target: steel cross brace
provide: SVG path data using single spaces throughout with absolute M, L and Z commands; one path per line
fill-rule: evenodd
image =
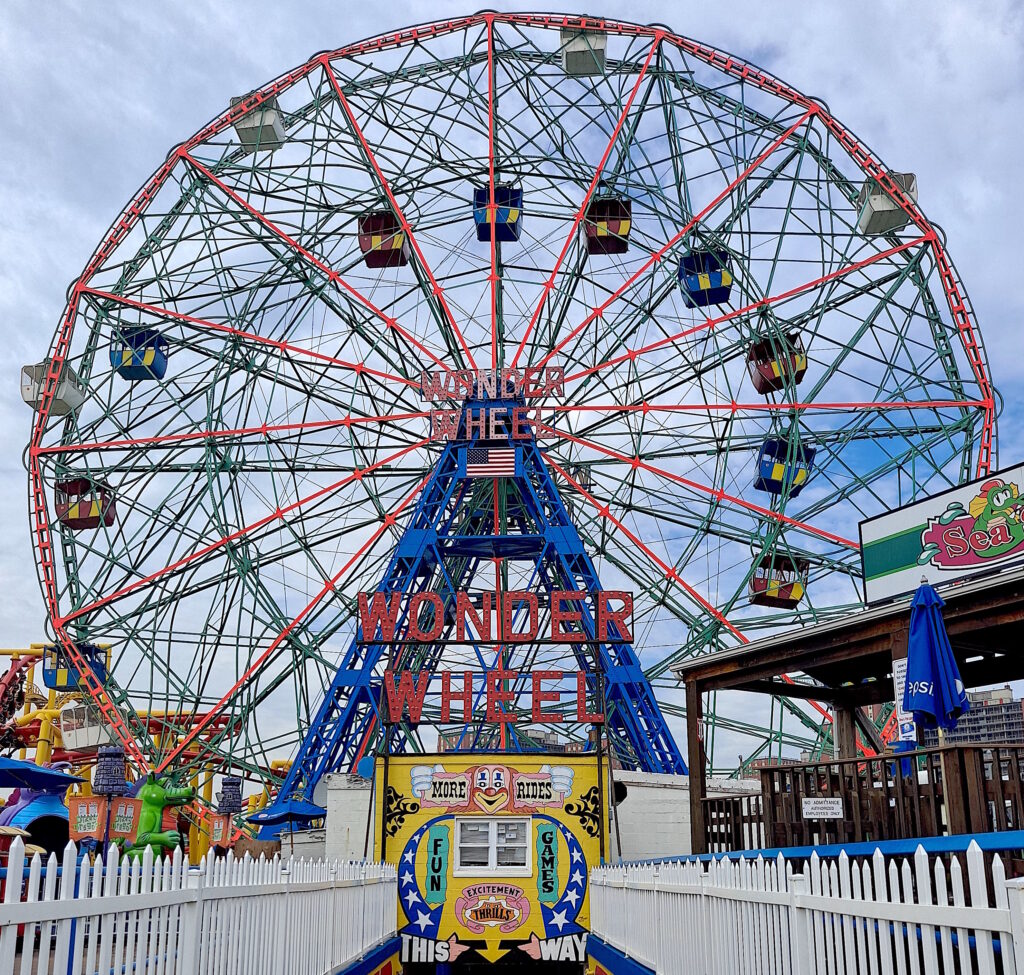
M 430 590 L 439 594 L 446 609 L 445 632 L 454 626 L 455 593 L 470 583 L 482 561 L 496 558 L 532 563 L 539 588 L 596 592 L 604 588 L 535 440 L 505 440 L 498 446 L 516 448 L 516 475 L 506 480 L 506 532 L 496 531 L 492 508 L 473 487 L 485 482 L 465 477 L 466 451 L 481 440 L 474 436 L 447 442 L 396 546 L 376 591 L 409 595 Z M 374 739 L 380 744 L 380 706 L 382 675 L 387 667 L 433 670 L 444 655 L 444 642 L 419 645 L 416 649 L 399 643 L 408 625 L 406 598 L 395 631 L 396 643 L 371 642 L 378 634 L 363 634 L 359 625 L 272 806 L 298 796 L 310 800 L 324 774 L 352 769 Z M 595 619 L 582 603 L 582 628 L 590 640 L 570 645 L 579 669 L 586 672 L 589 693 L 599 697 L 602 679 L 607 723 L 614 750 L 625 763 L 645 771 L 685 774 L 687 770 L 631 644 L 597 642 Z M 407 728 L 392 725 L 389 749 L 403 751 L 414 734 Z M 523 405 L 512 400 L 467 404 L 463 413 L 478 408 Z M 493 668 L 478 645 L 476 653 L 482 669 Z M 513 648 L 521 653 L 528 644 Z

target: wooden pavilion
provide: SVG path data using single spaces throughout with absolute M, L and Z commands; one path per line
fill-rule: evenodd
M 894 700 L 893 661 L 906 656 L 910 616 L 910 596 L 833 621 L 786 632 L 727 651 L 687 660 L 672 667 L 686 692 L 692 851 L 888 839 L 1021 828 L 1024 823 L 1024 746 L 987 743 L 920 749 L 904 762 L 885 756 L 873 724 L 861 709 Z M 835 756 L 824 762 L 782 764 L 761 770 L 761 796 L 708 799 L 702 738 L 704 694 L 723 690 L 738 690 L 820 702 L 832 709 Z M 943 617 L 965 687 L 972 688 L 1024 678 L 1024 566 L 973 579 L 941 591 L 946 602 Z M 807 818 L 805 799 L 832 799 L 830 819 Z

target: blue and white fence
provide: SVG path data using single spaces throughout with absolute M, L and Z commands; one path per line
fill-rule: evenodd
M 594 938 L 623 956 L 622 970 L 634 970 L 637 964 L 663 975 L 732 975 L 790 973 L 794 975 L 932 975 L 936 973 L 1024 974 L 1024 902 L 1021 881 L 1007 881 L 1001 860 L 996 855 L 989 870 L 982 850 L 973 842 L 965 854 L 966 870 L 954 858 L 948 865 L 927 855 L 922 847 L 910 858 L 886 857 L 880 852 L 865 860 L 809 858 L 800 869 L 780 855 L 777 860 L 717 860 L 594 868 L 591 877 L 592 947 Z
M 27 864 L 21 839 L 16 839 L 11 849 L 0 907 L 0 973 L 16 975 L 122 975 L 205 975 L 209 973 L 274 973 L 278 975 L 321 975 L 354 966 L 367 952 L 395 936 L 397 892 L 396 870 L 390 865 L 301 859 L 209 858 L 191 869 L 178 851 L 172 859 L 154 860 L 149 852 L 140 862 L 120 861 L 114 847 L 105 862 L 79 861 L 74 844 L 68 844 L 61 861 L 53 854 L 45 864 L 37 854 Z

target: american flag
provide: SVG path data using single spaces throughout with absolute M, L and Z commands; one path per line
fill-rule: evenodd
M 466 463 L 466 478 L 475 478 L 515 476 L 515 448 L 471 448 L 467 450 Z

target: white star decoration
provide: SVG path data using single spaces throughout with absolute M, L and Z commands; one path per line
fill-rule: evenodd
M 415 890 L 411 890 L 403 897 L 410 909 L 414 903 L 422 902 Z
M 575 910 L 579 897 L 579 893 L 575 890 L 569 890 L 564 894 L 563 900 L 570 903 Z
M 557 925 L 559 931 L 561 932 L 562 928 L 569 922 L 566 916 L 567 912 L 564 908 L 561 912 L 552 912 L 551 920 L 552 924 Z
M 583 884 L 583 876 L 577 869 L 570 878 L 570 883 L 574 883 Z
M 426 930 L 427 926 L 430 924 L 431 920 L 430 914 L 417 911 L 417 917 L 414 923 L 420 928 L 421 932 Z
M 409 849 L 403 856 L 403 861 L 409 863 L 413 863 L 413 851 Z
M 572 850 L 571 858 L 573 863 L 583 859 L 582 853 L 580 849 L 577 847 Z
M 409 872 L 407 871 L 401 875 L 401 880 L 403 884 L 409 884 L 414 882 L 414 876 Z

